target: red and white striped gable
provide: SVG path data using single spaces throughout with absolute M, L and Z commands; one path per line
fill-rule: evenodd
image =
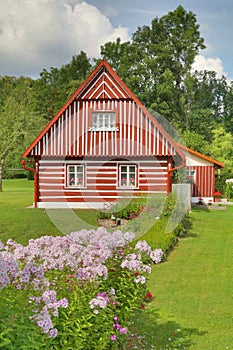
M 84 82 L 36 139 L 23 154 L 23 157 L 38 156 L 42 157 L 46 156 L 53 157 L 73 157 L 104 156 L 108 157 L 169 156 L 177 156 L 183 158 L 182 152 L 170 138 L 153 117 L 127 87 L 119 77 L 105 61 L 102 61 Z M 116 112 L 116 126 L 115 130 L 97 132 L 91 129 L 92 115 L 93 111 Z

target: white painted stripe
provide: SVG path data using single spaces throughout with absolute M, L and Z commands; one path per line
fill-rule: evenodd
M 128 97 L 124 94 L 123 93 L 118 87 L 115 83 L 111 78 L 109 74 L 108 73 L 107 77 L 112 84 L 114 85 L 114 87 L 120 94 L 123 98 L 124 98 Z M 104 74 L 106 74 L 105 71 Z
M 131 101 L 129 101 L 128 106 L 128 124 L 127 122 L 128 126 L 128 155 L 132 154 L 131 151 L 131 140 L 132 140 L 130 136 L 131 124 Z
M 64 152 L 64 114 L 62 114 L 61 119 L 61 135 L 60 139 L 61 147 L 61 153 L 63 156 Z
M 142 137 L 143 133 L 143 113 L 141 109 L 140 110 L 140 139 L 139 144 L 140 142 L 140 149 L 139 147 L 140 151 L 139 151 L 140 153 L 139 154 L 141 155 L 143 151 L 142 147 L 143 145 Z M 138 126 L 139 128 L 139 125 Z
M 80 153 L 79 143 L 80 133 L 80 126 L 79 128 L 80 124 L 80 103 L 78 100 L 77 107 L 77 137 L 76 135 L 77 139 L 76 138 L 77 142 L 77 153 L 75 154 L 79 155 Z
M 69 138 L 69 130 L 68 115 L 68 109 L 66 109 L 65 119 L 66 123 L 66 141 L 65 154 L 68 155 L 69 153 L 68 154 L 69 150 L 69 146 L 68 142 Z
M 73 115 L 73 123 L 74 127 L 73 132 L 73 154 L 76 155 L 77 153 L 77 141 L 76 143 L 77 139 L 77 122 L 76 105 L 76 100 L 74 100 L 74 105 L 73 105 L 74 110 Z
M 84 99 L 93 88 L 93 84 L 92 84 L 94 79 L 96 78 L 94 77 L 89 83 L 88 85 L 90 85 L 90 87 L 87 91 L 83 96 L 82 99 Z M 100 79 L 102 79 L 104 73 L 103 73 L 99 76 L 100 77 L 96 79 L 95 82 L 96 85 Z
M 49 145 L 48 132 L 46 134 L 46 155 L 50 154 L 49 153 L 49 149 L 48 151 Z
M 120 137 L 119 142 L 120 150 L 119 148 L 120 155 L 124 154 L 122 152 L 122 128 L 123 130 L 122 125 L 122 101 L 120 101 L 120 110 L 119 117 L 120 121 L 119 119 L 120 125 Z
M 144 129 L 145 137 L 145 152 L 147 156 L 148 154 L 148 129 L 149 129 L 148 125 L 149 121 L 147 116 L 144 117 L 145 125 L 145 131 Z
M 123 155 L 127 155 L 126 146 L 127 139 L 126 130 L 126 122 L 127 112 L 127 108 L 126 101 L 124 101 L 123 106 L 123 129 L 124 127 L 123 136 Z
M 89 107 L 88 109 L 89 104 L 90 103 L 86 102 L 85 111 L 86 111 L 85 120 L 85 131 L 86 131 L 84 135 L 83 136 L 85 139 L 85 149 L 84 153 L 85 155 L 88 154 L 88 131 L 87 133 L 88 129 L 88 113 Z
M 84 130 L 85 124 L 85 110 L 84 106 L 85 106 L 84 104 L 82 111 L 82 132 L 81 136 L 82 144 L 82 155 L 86 154 L 84 152 L 84 138 L 85 128 Z
M 52 171 L 43 171 L 45 172 L 41 171 L 40 174 L 41 175 L 46 175 L 44 174 L 51 175 L 49 174 L 54 175 L 61 175 L 59 174 L 63 175 L 62 174 L 64 175 L 64 172 L 61 172 L 63 173 L 56 171 L 58 172 Z

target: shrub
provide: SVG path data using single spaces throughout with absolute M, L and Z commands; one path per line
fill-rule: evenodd
M 127 335 L 131 317 L 138 310 L 146 299 L 151 297 L 146 288 L 146 277 L 151 271 L 150 264 L 160 262 L 163 252 L 158 249 L 153 249 L 144 241 L 138 241 L 134 248 L 129 244 L 134 238 L 134 234 L 128 232 L 124 233 L 118 230 L 110 234 L 103 227 L 96 230 L 74 232 L 67 236 L 59 237 L 46 236 L 30 241 L 26 247 L 9 240 L 5 246 L 0 243 L 0 295 L 2 308 L 0 310 L 0 348 L 5 349 L 72 349 L 81 350 L 110 349 L 128 349 L 127 342 Z
M 233 197 L 233 183 L 231 182 L 229 183 L 227 183 L 225 189 L 225 194 L 227 198 L 228 199 L 232 199 Z

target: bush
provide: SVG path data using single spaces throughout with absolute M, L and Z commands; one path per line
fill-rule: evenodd
M 27 172 L 23 170 L 18 170 L 10 169 L 6 169 L 8 170 L 4 170 L 3 174 L 3 178 L 6 179 L 16 179 L 27 178 Z
M 127 199 L 123 199 L 117 203 L 108 210 L 105 210 L 99 211 L 97 215 L 98 219 L 110 219 L 111 217 L 112 212 L 115 212 L 114 213 L 117 218 L 124 219 L 129 219 L 133 216 L 135 217 L 139 215 L 144 204 L 145 204 L 146 200 L 146 199 L 142 197 L 140 198 L 133 198 L 129 200 Z
M 233 183 L 227 183 L 225 189 L 225 194 L 227 198 L 227 199 L 231 200 L 229 199 L 233 199 Z
M 113 349 L 128 349 L 128 334 L 131 319 L 147 299 L 152 297 L 146 288 L 146 277 L 151 271 L 150 263 L 160 263 L 163 252 L 157 249 L 153 250 L 145 241 L 137 243 L 134 248 L 129 244 L 134 238 L 133 234 L 128 232 L 124 234 L 118 230 L 110 234 L 103 227 L 96 230 L 74 232 L 68 236 L 58 237 L 45 236 L 31 241 L 25 247 L 9 239 L 5 247 L 0 241 L 0 296 L 1 300 L 0 317 L 0 347 L 5 350 L 16 349 L 71 349 L 82 350 Z
M 152 196 L 148 202 L 149 205 L 144 207 L 139 216 L 135 219 L 129 222 L 126 227 L 125 230 L 133 231 L 138 239 L 146 240 L 152 247 L 156 247 L 162 249 L 164 252 L 164 259 L 177 241 L 179 237 L 185 236 L 189 231 L 191 227 L 191 220 L 189 215 L 183 206 L 177 199 L 175 195 L 171 193 L 170 195 L 165 197 L 157 196 Z

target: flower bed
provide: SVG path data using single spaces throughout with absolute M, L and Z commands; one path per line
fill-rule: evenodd
M 144 307 L 146 301 L 151 300 L 152 296 L 146 287 L 146 279 L 151 270 L 151 263 L 160 263 L 163 253 L 161 249 L 153 249 L 144 241 L 138 241 L 134 248 L 130 244 L 135 238 L 134 234 L 129 232 L 123 233 L 117 230 L 110 235 L 104 227 L 95 230 L 74 232 L 67 236 L 60 237 L 44 236 L 38 239 L 30 240 L 27 247 L 10 240 L 4 245 L 0 242 L 0 296 L 1 300 L 0 319 L 0 347 L 4 349 L 74 349 L 78 350 L 113 349 L 128 349 L 130 336 L 129 332 L 130 322 L 134 313 Z

